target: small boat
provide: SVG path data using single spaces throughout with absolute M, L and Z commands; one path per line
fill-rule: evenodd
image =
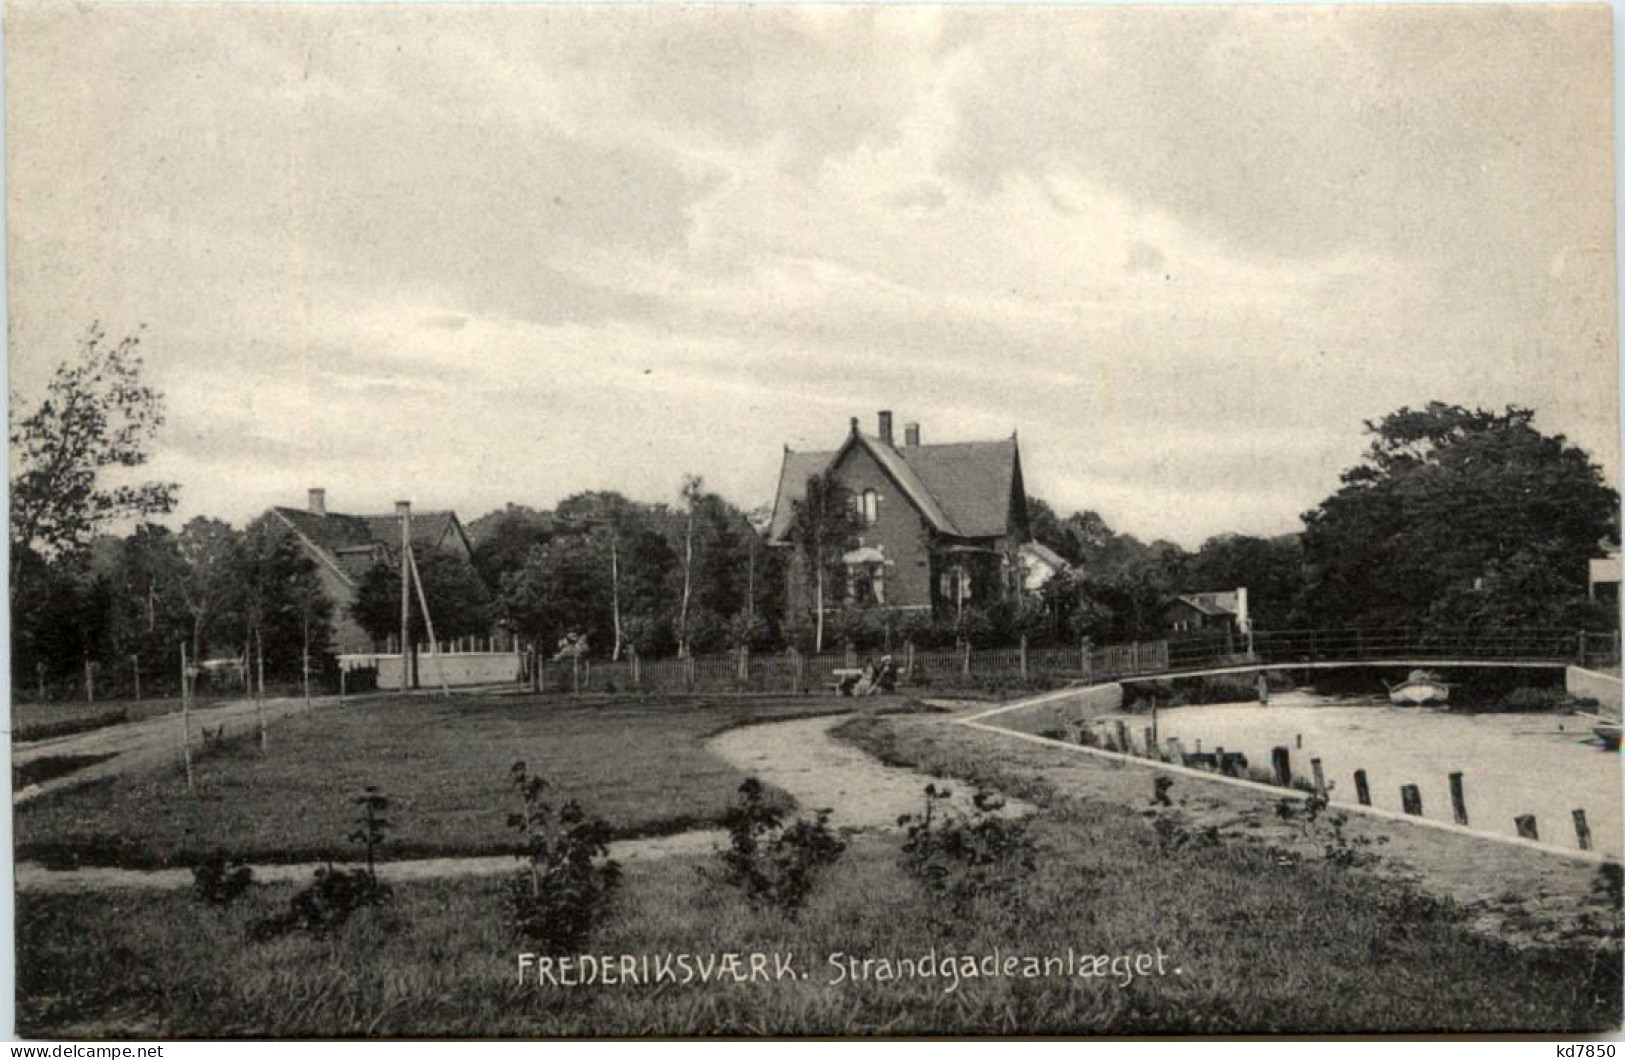
M 1435 674 L 1419 669 L 1411 671 L 1406 680 L 1388 688 L 1391 702 L 1396 705 L 1423 705 L 1449 702 L 1449 686 Z
M 1618 751 L 1620 747 L 1622 731 L 1620 723 L 1606 723 L 1594 727 L 1592 731 L 1602 743 L 1605 750 Z

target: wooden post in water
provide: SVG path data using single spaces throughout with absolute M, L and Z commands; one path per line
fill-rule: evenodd
M 1296 749 L 1302 749 L 1303 745 L 1303 738 L 1301 732 L 1295 736 L 1295 743 Z
M 1289 748 L 1283 746 L 1277 746 L 1271 751 L 1272 766 L 1276 784 L 1283 787 L 1289 787 L 1292 779 Z
M 1227 775 L 1226 764 L 1226 754 L 1223 746 L 1215 746 L 1215 769 L 1218 774 L 1223 775 Z
M 1579 849 L 1588 851 L 1593 849 L 1591 832 L 1583 809 L 1574 809 L 1572 813 Z
M 1181 740 L 1177 737 L 1171 737 L 1167 739 L 1167 744 L 1170 756 L 1170 761 L 1174 764 L 1185 765 L 1185 756 Z
M 1145 727 L 1143 731 L 1143 739 L 1146 757 L 1152 759 L 1158 759 L 1157 746 L 1154 729 L 1150 727 Z
M 1458 771 L 1449 774 L 1449 785 L 1454 819 L 1456 824 L 1466 826 L 1470 823 L 1465 801 L 1462 772 Z
M 1311 759 L 1311 763 L 1314 785 L 1316 793 L 1324 798 L 1327 794 L 1327 788 L 1321 759 L 1317 757 Z
M 1536 817 L 1530 814 L 1515 816 L 1515 826 L 1518 836 L 1532 840 L 1539 840 Z
M 1125 754 L 1133 753 L 1127 726 L 1125 720 L 1119 719 L 1115 723 L 1118 751 Z
M 1360 805 L 1371 806 L 1371 798 L 1367 774 L 1365 770 L 1361 769 L 1355 771 L 1354 778 L 1357 800 Z
M 1401 792 L 1403 811 L 1408 815 L 1423 816 L 1423 807 L 1419 787 L 1413 784 L 1402 785 Z

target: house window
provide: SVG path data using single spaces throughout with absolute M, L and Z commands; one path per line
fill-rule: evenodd
M 861 517 L 864 525 L 874 525 L 878 519 L 878 493 L 872 489 L 865 489 L 861 496 Z
M 884 566 L 880 563 L 849 564 L 848 571 L 848 582 L 852 600 L 859 605 L 884 605 L 886 601 L 885 592 Z
M 939 594 L 944 601 L 951 602 L 970 599 L 972 595 L 970 572 L 959 567 L 941 572 L 939 579 Z

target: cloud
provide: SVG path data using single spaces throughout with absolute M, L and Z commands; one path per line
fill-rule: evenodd
M 1063 508 L 1096 508 L 1126 531 L 1193 544 L 1226 528 L 1280 533 L 1330 490 L 1361 449 L 1361 422 L 1405 403 L 1532 404 L 1618 474 L 1607 13 L 1580 8 L 671 7 L 534 5 L 20 6 L 7 24 L 12 376 L 35 389 L 92 318 L 118 333 L 145 321 L 150 371 L 171 409 L 153 471 L 183 481 L 185 510 L 242 518 L 326 484 L 338 509 L 386 506 L 398 494 L 475 513 L 511 500 L 539 506 L 586 487 L 670 500 L 684 471 L 696 471 L 747 507 L 771 495 L 780 444 L 819 449 L 838 442 L 849 416 L 888 406 L 937 441 L 1020 433 L 1029 488 Z

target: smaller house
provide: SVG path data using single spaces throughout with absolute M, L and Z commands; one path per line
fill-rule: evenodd
M 375 564 L 397 564 L 401 542 L 401 510 L 391 514 L 353 515 L 328 511 L 325 489 L 312 488 L 305 508 L 273 507 L 263 516 L 272 526 L 293 537 L 316 565 L 323 589 L 333 604 L 333 646 L 340 655 L 376 651 L 380 648 L 349 614 L 361 581 Z M 471 561 L 473 544 L 453 510 L 411 512 L 411 537 L 414 554 L 422 555 L 422 550 L 447 550 Z
M 1070 564 L 1051 548 L 1037 541 L 1029 541 L 1021 544 L 1017 551 L 1021 574 L 1023 590 L 1028 593 L 1038 593 L 1054 578 L 1070 569 Z
M 1186 633 L 1247 632 L 1250 626 L 1248 614 L 1246 588 L 1231 591 L 1182 594 L 1169 603 L 1164 610 L 1164 621 L 1172 633 Z

